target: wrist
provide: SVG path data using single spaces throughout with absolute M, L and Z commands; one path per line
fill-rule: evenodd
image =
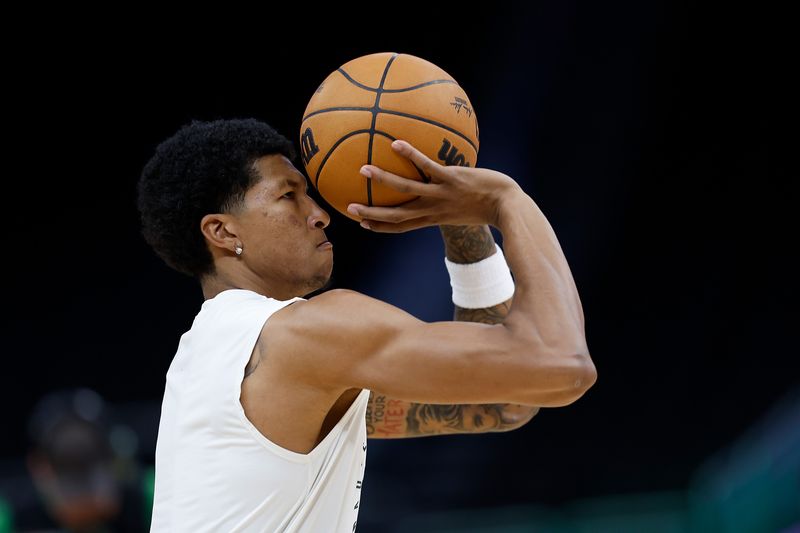
M 494 198 L 493 207 L 493 219 L 489 224 L 496 228 L 501 229 L 506 215 L 510 211 L 514 211 L 519 208 L 514 206 L 525 197 L 531 200 L 530 196 L 515 182 L 513 181 L 505 187 L 499 190 Z
M 495 253 L 477 262 L 464 264 L 455 263 L 445 257 L 445 264 L 450 276 L 453 303 L 461 308 L 470 309 L 488 308 L 506 301 L 512 297 L 515 289 L 510 270 L 506 262 L 501 248 L 494 241 Z

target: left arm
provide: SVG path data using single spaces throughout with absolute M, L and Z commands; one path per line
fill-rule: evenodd
M 502 432 L 517 429 L 532 419 L 538 411 L 539 407 L 515 404 L 422 404 L 389 398 L 373 391 L 370 396 L 366 414 L 368 438 L 400 438 L 462 433 Z M 455 226 L 439 225 L 445 244 L 445 253 L 449 260 L 458 263 L 475 263 L 496 253 L 494 239 L 488 225 L 476 226 Z M 467 309 L 455 305 L 454 320 L 494 324 L 502 322 L 510 311 L 513 298 L 488 308 Z

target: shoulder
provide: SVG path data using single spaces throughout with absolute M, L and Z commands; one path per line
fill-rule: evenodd
M 328 355 L 335 350 L 334 332 L 338 331 L 347 309 L 357 300 L 360 293 L 346 289 L 333 289 L 309 299 L 299 299 L 273 312 L 264 323 L 256 343 L 250 365 L 254 367 L 268 359 L 270 365 L 279 369 L 280 375 L 289 380 L 325 388 L 330 384 L 320 377 L 325 375 L 327 365 L 334 359 Z
M 370 298 L 355 291 L 347 289 L 333 289 L 309 299 L 298 300 L 274 312 L 264 323 L 260 334 L 259 341 L 267 339 L 270 345 L 279 345 L 290 353 L 299 353 L 310 350 L 319 342 L 333 341 L 334 334 L 353 327 L 360 322 L 359 317 L 365 306 L 364 300 Z
M 320 329 L 324 329 L 332 323 L 342 324 L 350 323 L 352 319 L 369 316 L 375 309 L 389 305 L 379 300 L 350 289 L 333 289 L 306 300 L 299 300 L 276 311 L 264 325 L 264 331 L 287 330 L 297 333 L 299 329 L 306 331 Z

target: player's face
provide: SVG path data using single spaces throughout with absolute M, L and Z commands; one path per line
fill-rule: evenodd
M 296 295 L 305 295 L 324 286 L 329 281 L 333 266 L 333 248 L 320 248 L 319 244 L 328 239 L 323 229 L 330 223 L 330 217 L 306 192 L 309 185 L 303 174 L 283 154 L 272 154 L 256 160 L 255 166 L 262 178 L 259 182 L 248 190 L 245 196 L 246 209 L 240 216 L 240 220 L 244 225 L 241 237 L 248 266 L 271 286 L 285 288 L 285 294 L 276 289 L 275 294 L 270 296 L 279 299 L 288 299 Z

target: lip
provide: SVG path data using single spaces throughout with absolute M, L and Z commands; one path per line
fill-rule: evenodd
M 318 249 L 329 249 L 333 247 L 332 243 L 329 241 L 324 241 L 317 246 Z

